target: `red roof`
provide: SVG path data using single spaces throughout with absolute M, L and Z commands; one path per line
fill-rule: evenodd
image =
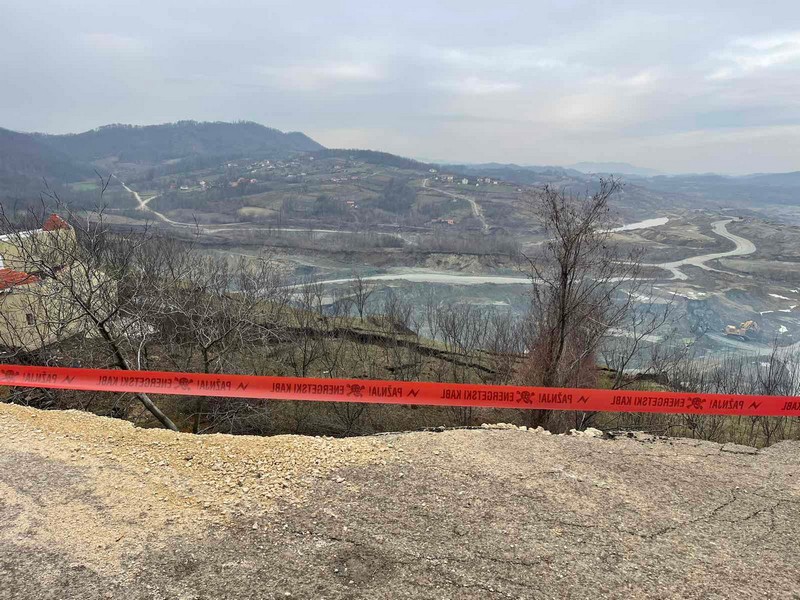
M 40 281 L 39 277 L 27 273 L 6 268 L 0 269 L 0 290 L 10 288 L 19 285 L 26 285 Z
M 42 230 L 45 231 L 50 231 L 62 229 L 70 229 L 69 225 L 66 221 L 56 214 L 51 214 L 48 218 L 43 225 Z

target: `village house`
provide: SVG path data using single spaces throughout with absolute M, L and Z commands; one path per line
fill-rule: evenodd
M 9 349 L 31 350 L 54 343 L 61 335 L 76 330 L 81 321 L 73 301 L 69 298 L 64 285 L 56 283 L 61 277 L 77 285 L 87 280 L 87 274 L 83 266 L 75 262 L 77 243 L 75 231 L 64 219 L 55 214 L 48 217 L 40 229 L 12 233 L 0 236 L 0 346 Z
M 74 232 L 65 221 L 56 215 L 51 215 L 40 229 L 17 232 L 0 236 L 0 332 L 0 345 L 14 348 L 33 349 L 42 345 L 41 323 L 46 321 L 46 308 L 33 299 L 41 296 L 42 287 L 47 284 L 40 264 L 45 263 L 57 268 L 67 268 L 68 258 L 63 251 L 64 247 L 74 243 Z

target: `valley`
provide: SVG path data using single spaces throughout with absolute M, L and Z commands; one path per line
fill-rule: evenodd
M 258 257 L 266 253 L 279 262 L 296 285 L 309 280 L 324 286 L 328 303 L 346 294 L 356 276 L 376 287 L 372 300 L 377 304 L 396 294 L 419 308 L 427 296 L 522 315 L 527 311 L 530 280 L 520 257 L 532 254 L 545 239 L 526 210 L 526 198 L 536 186 L 489 178 L 451 176 L 433 168 L 370 164 L 369 159 L 339 155 L 329 158 L 302 156 L 289 161 L 239 163 L 182 175 L 119 183 L 137 202 L 136 210 L 110 208 L 109 214 L 125 224 L 149 222 L 174 234 L 199 238 L 206 252 L 218 255 Z M 651 346 L 668 343 L 689 348 L 699 357 L 725 353 L 765 355 L 776 345 L 789 348 L 800 342 L 800 292 L 800 257 L 783 257 L 788 240 L 800 241 L 800 229 L 771 219 L 769 211 L 756 214 L 710 206 L 692 209 L 669 203 L 646 215 L 637 205 L 639 191 L 619 197 L 613 207 L 618 224 L 611 229 L 614 240 L 625 248 L 641 247 L 649 292 L 636 299 L 641 306 L 668 305 L 675 314 L 668 330 L 644 341 Z M 762 329 L 761 339 L 743 342 L 724 336 L 724 326 L 755 319 Z M 395 210 L 386 200 L 386 191 L 403 207 Z M 576 185 L 570 179 L 544 182 L 551 185 Z M 230 194 L 241 185 L 251 187 L 243 193 Z M 773 243 L 775 232 L 780 232 L 780 244 Z
M 29 136 L 38 151 L 69 155 L 72 167 L 54 190 L 79 214 L 102 204 L 106 222 L 117 228 L 149 228 L 196 243 L 207 254 L 234 258 L 267 256 L 279 264 L 291 286 L 311 281 L 324 285 L 327 303 L 347 295 L 356 276 L 373 286 L 371 301 L 378 308 L 396 295 L 412 304 L 418 321 L 426 299 L 524 315 L 529 308 L 530 278 L 527 257 L 535 256 L 547 240 L 531 210 L 531 195 L 545 186 L 591 194 L 604 174 L 588 174 L 571 168 L 504 165 L 461 165 L 429 164 L 381 152 L 327 149 L 301 134 L 286 134 L 251 123 L 180 123 L 142 128 L 113 126 L 73 136 Z M 690 349 L 701 357 L 723 352 L 762 354 L 774 346 L 791 347 L 800 340 L 800 272 L 799 179 L 793 173 L 742 177 L 625 175 L 622 191 L 613 200 L 609 232 L 622 251 L 641 249 L 642 278 L 648 290 L 634 297 L 640 310 L 667 305 L 675 316 L 658 336 L 659 344 Z M 743 342 L 723 336 L 724 328 L 750 320 L 760 324 L 760 339 Z M 0 190 L 4 205 L 14 205 L 13 189 Z M 111 173 L 104 185 L 97 177 Z

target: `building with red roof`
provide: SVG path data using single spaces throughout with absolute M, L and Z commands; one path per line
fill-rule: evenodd
M 71 228 L 68 223 L 57 214 L 51 214 L 44 223 L 42 227 L 42 231 L 69 230 Z
M 6 290 L 15 286 L 31 284 L 42 280 L 38 276 L 16 270 L 4 268 L 0 270 L 0 291 Z
M 53 213 L 44 222 L 40 229 L 14 232 L 0 236 L 0 328 L 0 346 L 32 350 L 55 341 L 60 324 L 55 322 L 51 313 L 60 314 L 59 309 L 54 310 L 52 304 L 59 301 L 58 294 L 53 295 L 53 289 L 42 287 L 62 269 L 72 267 L 76 242 L 75 232 L 65 220 Z

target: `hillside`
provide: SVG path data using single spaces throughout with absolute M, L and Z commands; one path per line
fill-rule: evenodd
M 420 171 L 427 171 L 432 165 L 389 153 L 371 150 L 357 149 L 322 149 L 314 155 L 322 159 L 331 158 L 338 158 L 362 161 L 363 163 L 377 166 L 390 167 Z
M 119 162 L 156 162 L 193 156 L 216 156 L 223 157 L 246 156 L 259 156 L 269 154 L 322 150 L 322 146 L 303 134 L 296 132 L 286 133 L 251 122 L 210 122 L 180 121 L 180 122 L 149 126 L 109 125 L 79 134 L 55 135 L 36 134 L 36 139 L 46 145 L 79 160 L 89 162 L 115 157 Z
M 792 596 L 800 574 L 794 551 L 800 541 L 800 523 L 795 514 L 800 495 L 795 484 L 800 457 L 798 444 L 785 442 L 763 450 L 679 439 L 657 439 L 641 435 L 608 440 L 582 436 L 555 436 L 512 428 L 447 431 L 350 438 L 196 436 L 135 428 L 128 423 L 75 412 L 45 411 L 0 404 L 0 599 L 83 598 L 436 598 L 459 599 L 561 597 L 751 598 Z
M 95 206 L 99 199 L 96 187 L 97 173 L 105 176 L 112 172 L 126 175 L 152 173 L 156 170 L 168 172 L 184 172 L 213 165 L 224 165 L 227 161 L 242 158 L 285 158 L 300 153 L 324 150 L 322 146 L 304 134 L 297 132 L 286 133 L 251 122 L 181 122 L 149 126 L 109 125 L 82 133 L 58 135 L 21 133 L 0 128 L 0 202 L 7 206 L 35 206 L 46 185 L 74 206 Z M 65 185 L 81 181 L 77 186 Z M 106 202 L 115 200 L 107 195 Z
M 165 201 L 196 212 L 225 213 L 233 204 L 208 209 L 217 196 L 243 196 L 272 192 L 278 204 L 298 197 L 297 185 L 304 200 L 327 196 L 341 203 L 346 199 L 358 203 L 364 191 L 377 192 L 388 177 L 424 185 L 432 172 L 454 174 L 456 188 L 463 177 L 473 180 L 487 178 L 507 184 L 506 189 L 465 188 L 456 191 L 483 205 L 488 227 L 508 227 L 519 221 L 514 202 L 518 187 L 559 186 L 575 191 L 596 190 L 597 175 L 584 172 L 616 172 L 627 181 L 617 205 L 627 219 L 645 219 L 669 209 L 717 208 L 734 205 L 738 210 L 782 210 L 798 203 L 798 173 L 757 174 L 739 177 L 714 175 L 652 176 L 656 173 L 621 163 L 579 163 L 572 168 L 495 163 L 433 165 L 375 150 L 327 149 L 299 131 L 286 133 L 251 122 L 181 122 L 147 126 L 109 125 L 81 133 L 60 135 L 18 133 L 0 129 L 0 200 L 37 200 L 43 188 L 42 178 L 52 185 L 81 182 L 58 191 L 64 199 L 79 207 L 97 203 L 96 168 L 101 174 L 116 173 L 129 181 L 139 181 Z M 381 224 L 422 212 L 432 219 L 466 221 L 454 205 L 446 215 L 439 198 L 393 214 L 377 216 Z M 200 180 L 236 185 L 227 191 L 199 189 Z M 342 173 L 357 164 L 370 169 L 348 175 L 351 189 L 344 189 Z M 115 208 L 126 207 L 118 198 L 104 197 Z M 241 179 L 258 179 L 258 186 L 237 185 Z M 276 212 L 271 198 L 268 206 L 253 206 L 260 211 Z M 180 187 L 187 187 L 179 200 L 168 196 Z M 337 224 L 327 217 L 318 221 L 320 228 Z M 258 165 L 262 160 L 285 161 L 285 165 Z M 324 165 L 336 167 L 320 179 Z M 340 217 L 348 209 L 337 209 L 332 216 Z M 465 223 L 467 230 L 481 224 L 473 222 Z M 419 226 L 417 215 L 408 225 Z M 310 164 L 311 156 L 319 162 L 316 168 Z M 172 215 L 179 222 L 184 215 Z M 231 222 L 230 214 L 223 221 Z
M 32 180 L 41 185 L 42 178 L 60 181 L 75 181 L 92 176 L 92 169 L 69 155 L 44 143 L 37 137 L 0 128 L 0 189 L 4 189 L 27 186 Z

